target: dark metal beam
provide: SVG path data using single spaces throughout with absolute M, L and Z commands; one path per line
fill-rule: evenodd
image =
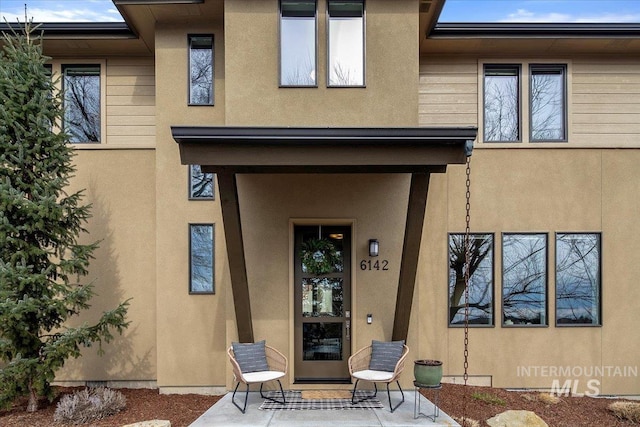
M 217 174 L 217 179 L 221 205 L 231 282 L 238 332 L 239 342 L 253 342 L 254 340 L 248 283 L 244 251 L 236 176 L 234 173 Z
M 395 340 L 407 340 L 417 269 L 421 243 L 422 231 L 424 222 L 430 175 L 429 173 L 414 173 L 411 178 L 411 182 L 407 212 L 407 216 L 397 294 L 392 339 Z

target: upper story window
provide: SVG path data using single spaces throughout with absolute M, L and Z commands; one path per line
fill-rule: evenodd
M 328 0 L 328 85 L 337 87 L 360 86 L 365 86 L 365 58 L 364 17 L 364 0 L 345 1 L 337 0 Z
M 214 83 L 213 74 L 214 67 L 213 52 L 213 35 L 189 35 L 189 72 L 190 76 L 189 89 L 189 105 L 214 105 Z
M 566 135 L 566 66 L 562 65 L 530 65 L 530 141 L 566 141 Z
M 484 69 L 484 140 L 494 142 L 516 142 L 520 140 L 520 102 L 519 98 L 520 88 L 520 67 L 516 65 L 486 65 Z
M 316 0 L 281 0 L 280 5 L 280 86 L 308 86 L 315 87 L 317 82 L 316 13 Z
M 101 139 L 101 97 L 100 64 L 94 64 L 88 65 L 74 64 L 72 65 L 62 65 L 64 100 L 64 129 L 70 136 L 70 143 L 99 143 Z
M 483 72 L 484 85 L 483 100 L 483 141 L 488 142 L 520 142 L 524 140 L 530 142 L 555 142 L 567 140 L 567 97 L 566 82 L 567 66 L 555 64 L 485 64 Z M 528 112 L 528 121 L 522 122 L 523 110 L 526 117 Z M 521 96 L 523 92 L 528 93 L 528 97 Z

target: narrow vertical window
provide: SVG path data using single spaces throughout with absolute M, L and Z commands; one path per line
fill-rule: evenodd
M 280 5 L 280 86 L 316 86 L 317 82 L 316 25 L 316 0 L 302 0 L 298 1 L 288 0 L 281 0 Z
M 575 233 L 573 234 L 556 234 L 556 325 L 561 326 L 577 325 L 586 326 L 601 326 L 601 244 L 600 233 Z
M 503 325 L 507 326 L 512 325 L 522 326 L 535 325 L 547 325 L 547 236 L 543 234 L 504 234 L 503 239 L 503 270 L 502 285 Z
M 100 65 L 62 65 L 63 79 L 64 101 L 64 129 L 70 136 L 70 143 L 96 143 L 101 141 L 101 100 Z
M 200 165 L 189 165 L 189 199 L 214 199 L 214 173 L 205 173 L 201 171 Z
M 193 294 L 210 293 L 214 293 L 214 224 L 190 224 L 190 273 L 189 292 Z
M 469 270 L 469 325 L 493 325 L 493 308 L 494 304 L 493 293 L 493 234 L 472 234 L 469 238 L 469 251 L 470 255 Z M 460 326 L 464 324 L 465 310 L 465 234 L 449 234 L 449 309 L 448 318 L 449 326 Z
M 520 68 L 514 65 L 486 65 L 484 69 L 484 141 L 493 142 L 515 142 L 520 141 L 520 109 L 519 102 L 520 84 L 519 80 Z
M 213 51 L 213 35 L 189 35 L 189 72 L 190 76 L 189 93 L 189 101 L 190 105 L 213 105 L 214 101 L 213 70 L 214 70 Z
M 530 65 L 530 112 L 531 122 L 530 127 L 531 141 L 566 141 L 566 135 L 566 67 L 562 65 Z
M 348 86 L 365 86 L 365 50 L 364 27 L 364 1 L 349 1 L 329 0 L 328 5 L 328 85 L 341 87 Z

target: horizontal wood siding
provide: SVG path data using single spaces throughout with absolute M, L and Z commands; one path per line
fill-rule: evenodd
M 477 126 L 478 118 L 478 68 L 477 61 L 473 59 L 441 58 L 429 58 L 421 58 L 420 66 L 419 95 L 419 125 L 424 127 L 433 126 Z
M 611 60 L 594 59 L 590 60 L 573 60 L 571 109 L 572 129 L 572 142 L 583 145 L 638 146 L 640 138 L 640 60 Z
M 107 60 L 106 75 L 106 145 L 126 145 L 134 147 L 139 146 L 155 146 L 156 131 L 155 126 L 155 68 L 153 58 L 116 58 Z

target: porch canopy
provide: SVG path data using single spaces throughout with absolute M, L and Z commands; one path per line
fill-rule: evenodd
M 448 164 L 464 164 L 470 154 L 478 131 L 476 127 L 356 128 L 247 127 L 205 127 L 171 126 L 172 136 L 179 146 L 182 165 L 198 164 L 203 172 L 216 173 L 225 233 L 238 333 L 241 342 L 253 342 L 254 339 L 236 178 L 237 174 L 281 173 L 407 173 L 412 174 L 394 319 L 392 340 L 407 339 L 428 190 L 430 173 L 444 173 Z

